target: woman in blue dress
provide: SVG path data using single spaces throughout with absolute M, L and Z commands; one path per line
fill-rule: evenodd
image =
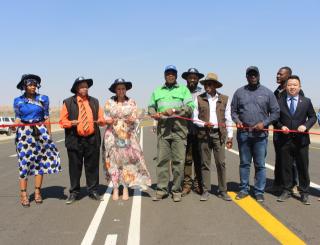
M 50 124 L 40 124 L 44 122 L 49 123 L 49 98 L 45 95 L 41 95 L 36 92 L 40 87 L 41 79 L 39 76 L 31 74 L 22 75 L 21 81 L 18 83 L 17 88 L 23 91 L 24 89 L 24 94 L 14 99 L 14 107 L 16 122 L 18 124 L 20 123 L 25 125 L 17 127 L 15 144 L 18 158 L 20 194 L 20 201 L 23 207 L 29 207 L 30 203 L 27 191 L 27 182 L 28 176 L 35 175 L 35 184 L 34 199 L 37 205 L 42 203 L 41 188 L 44 173 L 45 174 L 49 174 L 61 172 L 60 157 L 59 153 L 51 138 L 51 131 Z

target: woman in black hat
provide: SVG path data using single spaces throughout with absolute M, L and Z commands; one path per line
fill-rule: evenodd
M 137 106 L 134 100 L 127 97 L 126 95 L 126 91 L 132 88 L 132 83 L 124 80 L 125 79 L 116 79 L 109 89 L 112 93 L 116 94 L 110 99 L 108 99 L 105 105 L 105 114 L 108 125 L 104 137 L 104 150 L 103 154 L 104 158 L 104 163 L 106 170 L 107 180 L 112 180 L 114 188 L 112 199 L 117 201 L 119 197 L 119 193 L 118 189 L 119 185 L 124 185 L 122 200 L 128 200 L 129 196 L 128 191 L 128 187 L 138 187 L 145 189 L 152 184 L 151 183 L 150 175 L 146 167 L 142 151 L 136 137 L 135 131 L 138 119 L 137 114 Z
M 31 74 L 24 74 L 16 87 L 25 93 L 24 94 L 14 99 L 14 107 L 16 123 L 21 124 L 26 124 L 23 126 L 19 126 L 16 133 L 16 147 L 19 165 L 19 169 L 20 201 L 23 207 L 29 207 L 30 204 L 27 192 L 27 182 L 28 176 L 33 175 L 35 176 L 35 186 L 34 199 L 37 205 L 42 203 L 41 191 L 41 187 L 44 174 L 58 173 L 61 169 L 59 152 L 51 139 L 51 129 L 49 124 L 44 125 L 43 122 L 49 123 L 49 98 L 45 95 L 40 95 L 35 91 L 40 88 L 41 79 L 39 76 Z

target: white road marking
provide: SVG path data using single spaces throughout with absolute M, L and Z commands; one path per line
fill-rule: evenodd
M 105 241 L 105 245 L 116 245 L 117 239 L 117 234 L 110 234 L 108 235 L 107 236 Z
M 83 239 L 81 243 L 81 245 L 91 245 L 93 242 L 102 218 L 110 198 L 112 190 L 112 182 L 110 182 L 108 186 L 107 190 L 103 197 L 104 200 L 100 203 L 98 208 Z
M 140 190 L 136 189 L 135 188 L 134 195 L 132 205 L 130 222 L 128 236 L 127 245 L 139 245 L 140 243 L 140 228 L 141 208 L 141 194 Z
M 56 141 L 57 143 L 65 141 L 65 139 L 61 139 Z
M 140 243 L 140 229 L 141 209 L 141 192 L 139 189 L 135 189 L 132 204 L 131 214 L 129 228 L 127 243 L 127 245 L 139 245 Z M 143 149 L 143 127 L 141 127 L 140 132 L 140 144 L 142 151 Z
M 17 154 L 14 154 L 9 156 L 10 158 L 17 157 Z
M 320 190 L 320 185 L 313 182 L 310 182 L 310 187 L 317 189 L 319 192 Z M 269 170 L 273 170 L 275 169 L 274 166 L 271 165 L 267 163 L 265 163 L 266 168 L 271 169 Z M 233 153 L 237 155 L 239 155 L 239 152 L 235 150 L 231 149 L 228 150 L 228 151 Z

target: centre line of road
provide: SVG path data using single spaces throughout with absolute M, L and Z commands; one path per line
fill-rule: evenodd
M 103 201 L 101 201 L 95 214 L 92 220 L 84 237 L 81 243 L 81 245 L 91 245 L 93 242 L 97 232 L 98 228 L 100 224 L 111 195 L 112 191 L 112 183 L 110 180 L 110 182 L 106 191 L 106 192 L 103 197 Z
M 313 182 L 310 182 L 310 187 L 311 187 L 319 191 L 320 191 L 320 185 Z M 271 170 L 274 170 L 275 169 L 274 166 L 271 165 L 267 163 L 265 163 L 265 167 Z M 227 149 L 228 151 L 233 153 L 237 155 L 239 155 L 239 152 L 235 150 L 231 149 Z
M 140 230 L 141 210 L 141 192 L 139 189 L 135 189 L 132 204 L 131 215 L 130 219 L 128 237 L 127 241 L 127 245 L 139 245 L 140 243 Z M 140 132 L 140 145 L 142 152 L 143 150 L 143 131 L 144 127 L 142 126 L 141 125 Z
M 107 236 L 105 241 L 105 245 L 116 245 L 117 238 L 117 234 L 110 234 L 108 235 Z
M 234 202 L 239 206 L 267 231 L 276 239 L 282 244 L 296 244 L 294 245 L 302 244 L 306 243 L 302 240 L 278 220 L 270 213 L 259 204 L 251 197 L 247 197 L 241 200 L 235 200 L 236 194 L 235 192 L 228 192 Z
M 10 158 L 17 157 L 17 154 L 14 154 L 9 156 Z
M 56 141 L 57 143 L 65 141 L 65 139 L 61 139 Z

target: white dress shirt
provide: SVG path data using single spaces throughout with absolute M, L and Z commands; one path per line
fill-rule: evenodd
M 209 104 L 210 115 L 209 122 L 213 124 L 213 128 L 218 128 L 218 123 L 216 111 L 216 104 L 218 100 L 218 94 L 216 93 L 213 97 L 207 93 L 207 97 Z M 228 99 L 225 112 L 227 135 L 228 138 L 232 138 L 233 136 L 232 122 L 231 113 L 230 101 Z M 198 119 L 199 114 L 198 105 L 198 100 L 196 96 L 195 101 L 195 108 L 193 112 L 193 120 L 195 120 L 195 124 L 200 127 L 204 127 L 205 122 L 203 121 Z

